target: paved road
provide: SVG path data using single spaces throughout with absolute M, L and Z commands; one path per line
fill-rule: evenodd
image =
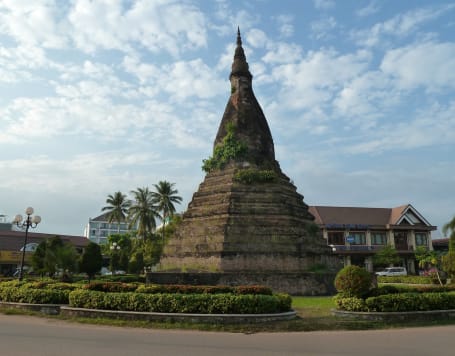
M 391 355 L 404 356 L 408 355 L 417 356 L 424 355 L 451 356 L 455 355 L 455 326 L 368 331 L 286 333 L 263 333 L 248 335 L 243 334 L 185 331 L 171 331 L 86 325 L 26 316 L 10 316 L 0 314 L 0 356 L 7 356 L 112 356 L 173 355 L 196 356 L 251 355 L 257 356 L 282 355 L 315 355 L 384 356 Z

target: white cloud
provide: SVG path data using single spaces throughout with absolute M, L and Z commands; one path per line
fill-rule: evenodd
M 60 23 L 57 19 L 59 12 L 57 4 L 53 1 L 40 0 L 34 1 L 26 1 L 4 0 L 0 6 L 0 31 L 14 38 L 20 43 L 31 46 L 39 45 L 48 48 L 62 48 L 67 46 L 68 38 L 64 35 L 66 26 L 64 19 Z
M 335 7 L 335 1 L 331 0 L 313 0 L 314 7 L 317 9 L 323 10 L 327 10 L 331 9 Z
M 311 22 L 310 27 L 311 25 L 312 37 L 318 40 L 326 40 L 331 38 L 332 36 L 331 32 L 337 27 L 337 23 L 334 17 L 330 17 L 324 18 L 320 20 Z
M 359 45 L 371 47 L 380 44 L 383 39 L 389 37 L 395 38 L 396 37 L 400 38 L 415 32 L 417 28 L 425 23 L 436 19 L 450 10 L 455 7 L 455 4 L 443 5 L 445 6 L 422 8 L 409 11 L 402 14 L 399 14 L 387 21 L 375 24 L 372 28 L 366 30 L 354 31 L 351 32 L 351 37 L 354 38 Z
M 369 16 L 379 11 L 379 9 L 380 9 L 376 0 L 372 0 L 368 5 L 356 11 L 356 15 L 360 17 L 364 17 Z
M 453 134 L 455 130 L 455 100 L 447 105 L 435 104 L 430 108 L 418 111 L 410 120 L 396 123 L 390 123 L 381 127 L 380 129 L 376 129 L 361 142 L 346 146 L 346 152 L 357 154 L 370 153 L 377 153 L 396 150 L 407 150 L 436 145 L 454 145 Z
M 164 71 L 157 83 L 165 91 L 178 100 L 186 99 L 190 97 L 206 98 L 210 98 L 225 91 L 225 82 L 216 76 L 212 68 L 208 67 L 201 59 L 198 59 L 186 62 L 181 61 L 168 65 L 164 65 Z
M 294 33 L 294 27 L 293 23 L 294 19 L 294 16 L 290 15 L 285 15 L 283 14 L 276 17 L 276 20 L 279 27 L 279 30 L 281 37 L 286 38 L 291 37 Z
M 302 49 L 299 45 L 291 43 L 277 42 L 273 43 L 269 43 L 268 47 L 268 52 L 262 57 L 262 61 L 268 64 L 291 63 L 296 62 L 301 59 L 302 55 Z
M 381 69 L 387 74 L 395 78 L 400 87 L 409 88 L 421 86 L 430 90 L 445 88 L 455 87 L 455 43 L 421 43 L 391 50 L 386 53 L 381 64 Z
M 283 85 L 281 93 L 283 104 L 294 110 L 299 109 L 303 109 L 307 110 L 330 102 L 335 94 L 343 87 L 346 82 L 351 80 L 363 72 L 368 67 L 368 63 L 370 59 L 370 53 L 363 51 L 359 51 L 353 54 L 341 55 L 333 50 L 322 50 L 315 52 L 310 52 L 300 61 L 296 63 L 277 66 L 272 73 L 274 79 Z

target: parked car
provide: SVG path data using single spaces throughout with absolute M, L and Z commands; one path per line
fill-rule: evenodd
M 406 268 L 402 267 L 388 267 L 384 269 L 384 270 L 376 272 L 376 275 L 381 276 L 403 276 L 407 275 L 407 271 Z

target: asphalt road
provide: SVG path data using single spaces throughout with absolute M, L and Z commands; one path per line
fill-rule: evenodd
M 113 327 L 86 325 L 26 316 L 12 316 L 0 314 L 0 356 L 103 356 L 182 355 L 187 356 L 259 355 L 263 356 L 274 355 L 316 355 L 383 356 L 392 355 L 403 356 L 408 355 L 417 356 L 421 355 L 450 356 L 455 355 L 455 326 L 369 331 L 315 332 L 285 333 L 262 333 L 247 335 L 243 334 L 187 331 L 171 331 L 147 329 Z

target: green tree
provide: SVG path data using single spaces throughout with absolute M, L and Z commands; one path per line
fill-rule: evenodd
M 447 254 L 441 258 L 441 262 L 443 270 L 447 273 L 450 278 L 455 278 L 455 216 L 451 221 L 444 225 L 442 230 L 446 237 L 449 233 L 449 250 Z
M 35 271 L 41 274 L 47 274 L 52 277 L 55 275 L 58 270 L 62 270 L 65 274 L 68 272 L 70 273 L 75 271 L 77 267 L 77 253 L 73 245 L 64 242 L 57 236 L 45 240 L 40 243 L 32 257 L 32 265 Z
M 377 266 L 381 267 L 392 266 L 399 263 L 400 262 L 400 258 L 395 247 L 388 245 L 386 245 L 379 251 L 374 255 L 373 260 L 374 265 Z
M 152 193 L 149 190 L 147 186 L 130 192 L 134 195 L 134 200 L 128 210 L 128 218 L 130 222 L 130 228 L 136 228 L 138 237 L 142 238 L 144 240 L 152 233 L 156 226 L 156 217 L 159 217 L 154 201 Z
M 85 248 L 83 254 L 82 254 L 79 268 L 80 272 L 86 273 L 88 275 L 89 281 L 95 276 L 95 274 L 101 270 L 103 264 L 103 260 L 100 247 L 97 243 L 90 242 Z
M 439 283 L 441 285 L 443 284 L 441 278 L 439 270 L 440 258 L 436 251 L 429 250 L 423 246 L 418 246 L 415 251 L 415 257 L 418 262 L 420 268 L 432 271 L 432 275 Z
M 174 189 L 175 183 L 171 183 L 167 181 L 159 181 L 158 184 L 154 184 L 155 189 L 156 191 L 151 193 L 152 195 L 154 204 L 156 204 L 156 209 L 161 212 L 161 219 L 163 224 L 162 229 L 162 239 L 164 243 L 165 237 L 165 231 L 166 221 L 173 216 L 176 210 L 174 204 L 180 204 L 182 200 L 182 197 L 178 196 L 178 190 Z
M 130 204 L 128 200 L 126 195 L 119 191 L 109 195 L 105 202 L 109 204 L 101 209 L 108 212 L 108 223 L 117 222 L 118 226 L 118 232 L 120 232 L 120 226 L 121 222 L 125 221 L 127 215 L 129 204 Z
M 128 234 L 113 234 L 108 237 L 108 242 L 107 246 L 105 250 L 110 257 L 110 267 L 112 272 L 118 270 L 122 270 L 127 271 L 130 258 L 132 251 L 132 240 L 131 235 L 127 233 Z

